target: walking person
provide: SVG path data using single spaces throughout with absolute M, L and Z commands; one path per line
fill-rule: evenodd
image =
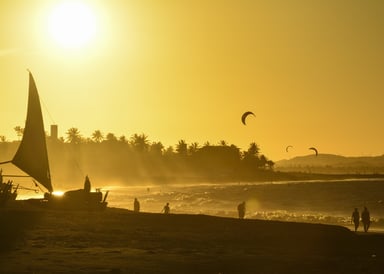
M 140 204 L 137 198 L 135 198 L 134 201 L 134 212 L 139 212 L 140 210 Z
M 169 202 L 168 204 L 167 202 L 162 211 L 164 214 L 169 214 L 170 212 Z
M 364 207 L 364 209 L 361 215 L 362 219 L 363 226 L 364 228 L 364 232 L 368 232 L 368 230 L 370 226 L 370 214 L 367 208 L 368 207 Z
M 238 213 L 239 219 L 244 219 L 246 209 L 245 202 L 244 200 L 243 202 L 238 205 L 237 210 L 238 208 Z
M 351 222 L 353 222 L 355 227 L 355 232 L 356 232 L 359 226 L 360 216 L 359 212 L 357 208 L 355 208 L 352 214 Z

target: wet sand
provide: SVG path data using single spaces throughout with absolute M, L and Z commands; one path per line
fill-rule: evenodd
M 0 273 L 7 273 L 383 273 L 384 265 L 384 235 L 380 233 L 355 233 L 344 227 L 327 225 L 227 218 L 202 215 L 135 213 L 124 209 L 108 208 L 103 212 L 44 211 L 6 210 L 0 211 Z

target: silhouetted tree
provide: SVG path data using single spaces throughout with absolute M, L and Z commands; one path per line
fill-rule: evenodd
M 117 136 L 116 138 L 115 134 L 111 133 L 108 133 L 106 136 L 106 141 L 111 142 L 117 142 Z
M 174 155 L 174 150 L 173 146 L 170 146 L 166 148 L 164 152 L 165 157 L 166 156 L 170 156 Z
M 99 142 L 103 141 L 104 137 L 101 131 L 99 130 L 95 130 L 92 134 L 92 140 L 97 143 L 101 143 Z
M 110 143 L 117 143 L 117 139 L 116 135 L 110 132 L 109 133 L 108 132 L 106 136 L 105 134 L 105 141 L 109 142 Z
M 192 143 L 188 146 L 188 153 L 189 155 L 193 155 L 195 153 L 199 150 L 199 144 L 196 142 Z
M 265 155 L 261 155 L 259 158 L 259 167 L 264 168 L 268 167 L 267 166 L 267 162 L 268 160 Z
M 176 146 L 176 150 L 178 154 L 182 156 L 186 156 L 187 154 L 188 149 L 187 148 L 187 142 L 186 144 L 185 140 L 179 140 L 178 144 Z
M 68 129 L 66 133 L 67 137 L 66 139 L 69 143 L 73 144 L 77 144 L 81 143 L 82 139 L 80 132 L 77 128 L 73 127 L 69 129 Z
M 119 137 L 119 142 L 126 144 L 128 143 L 128 141 L 124 135 L 123 135 Z
M 82 144 L 73 148 L 83 162 L 96 173 L 104 174 L 106 170 L 119 177 L 135 178 L 152 176 L 158 178 L 165 176 L 196 178 L 233 179 L 249 179 L 260 178 L 274 168 L 274 162 L 270 160 L 264 155 L 260 155 L 260 148 L 255 142 L 251 143 L 246 151 L 242 151 L 233 144 L 229 145 L 225 140 L 220 140 L 215 146 L 206 141 L 202 147 L 196 142 L 188 144 L 182 139 L 174 146 L 164 147 L 161 142 L 150 142 L 145 134 L 134 134 L 127 140 L 124 135 L 117 138 L 115 134 L 109 132 L 105 137 L 100 130 L 95 130 L 89 138 L 83 138 L 77 128 L 73 127 L 66 131 L 66 139 L 60 137 L 58 142 L 48 142 L 57 151 L 65 141 L 74 144 Z M 0 147 L 6 147 L 6 140 L 5 136 L 0 136 Z M 15 127 L 18 136 L 22 137 L 23 128 Z M 71 156 L 65 156 L 69 162 L 73 162 Z M 63 158 L 63 150 L 56 154 Z
M 24 130 L 25 129 L 19 126 L 17 126 L 15 127 L 14 128 L 15 132 L 19 139 L 20 141 L 20 138 L 23 136 Z
M 272 160 L 268 160 L 267 163 L 267 165 L 268 169 L 273 170 L 275 164 Z
M 162 155 L 164 147 L 162 143 L 160 142 L 152 142 L 149 147 L 149 151 L 155 155 Z
M 226 146 L 229 144 L 224 140 L 222 140 L 218 143 L 222 146 Z
M 252 142 L 249 147 L 248 150 L 243 152 L 242 162 L 245 169 L 249 171 L 255 170 L 261 167 L 263 167 L 264 163 L 262 163 L 259 157 L 259 152 L 260 150 L 258 146 L 255 142 Z
M 234 171 L 237 167 L 240 162 L 240 150 L 235 146 L 203 146 L 193 157 L 194 161 L 193 162 L 197 169 L 208 175 L 221 176 L 232 175 Z
M 148 151 L 149 143 L 148 137 L 144 134 L 135 134 L 131 136 L 130 141 L 131 146 L 137 151 L 139 152 L 143 152 Z
M 254 142 L 252 142 L 249 147 L 247 151 L 248 153 L 249 154 L 255 157 L 258 157 L 260 150 L 259 146 Z

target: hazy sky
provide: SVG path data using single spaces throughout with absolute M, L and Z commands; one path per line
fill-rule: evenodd
M 61 4 L 68 1 L 18 0 L 0 1 L 0 6 L 0 118 L 0 134 L 12 140 L 17 138 L 13 128 L 18 125 L 24 126 L 26 111 L 28 80 L 27 67 L 32 71 L 43 102 L 43 113 L 47 131 L 52 123 L 59 124 L 59 135 L 63 137 L 68 128 L 77 127 L 86 138 L 96 129 L 129 137 L 135 133 L 144 133 L 153 141 L 161 141 L 165 146 L 174 145 L 181 139 L 202 144 L 208 141 L 216 145 L 222 139 L 245 150 L 252 141 L 261 146 L 261 152 L 274 161 L 312 153 L 307 147 L 316 146 L 320 152 L 352 156 L 384 154 L 384 130 L 382 126 L 384 90 L 384 1 L 328 0 L 268 0 L 263 1 L 249 0 L 138 1 L 108 0 L 77 1 L 85 4 Z M 246 111 L 253 111 L 257 117 L 249 117 L 246 127 L 240 122 L 241 114 Z M 294 146 L 288 153 L 284 150 L 288 144 Z M 70 16 L 65 13 L 68 9 L 74 13 Z M 66 29 L 75 23 L 75 29 Z M 80 16 L 82 24 L 75 20 Z

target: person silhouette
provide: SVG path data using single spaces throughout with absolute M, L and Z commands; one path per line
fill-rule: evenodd
M 353 222 L 355 227 L 355 232 L 356 232 L 359 226 L 360 216 L 359 212 L 357 208 L 355 208 L 352 214 L 352 217 L 351 222 Z
M 91 185 L 88 175 L 86 175 L 84 185 L 84 191 L 87 193 L 89 193 L 91 189 Z
M 245 201 L 244 201 L 238 205 L 237 210 L 238 208 L 238 213 L 239 219 L 244 219 L 246 209 L 245 205 Z
M 139 212 L 140 210 L 140 204 L 137 198 L 135 198 L 134 201 L 134 212 Z
M 168 204 L 167 202 L 162 211 L 164 214 L 169 214 L 170 212 L 169 202 Z
M 364 232 L 368 232 L 368 230 L 370 226 L 370 214 L 367 208 L 368 207 L 364 207 L 364 209 L 361 215 L 362 219 L 363 226 L 364 228 Z

